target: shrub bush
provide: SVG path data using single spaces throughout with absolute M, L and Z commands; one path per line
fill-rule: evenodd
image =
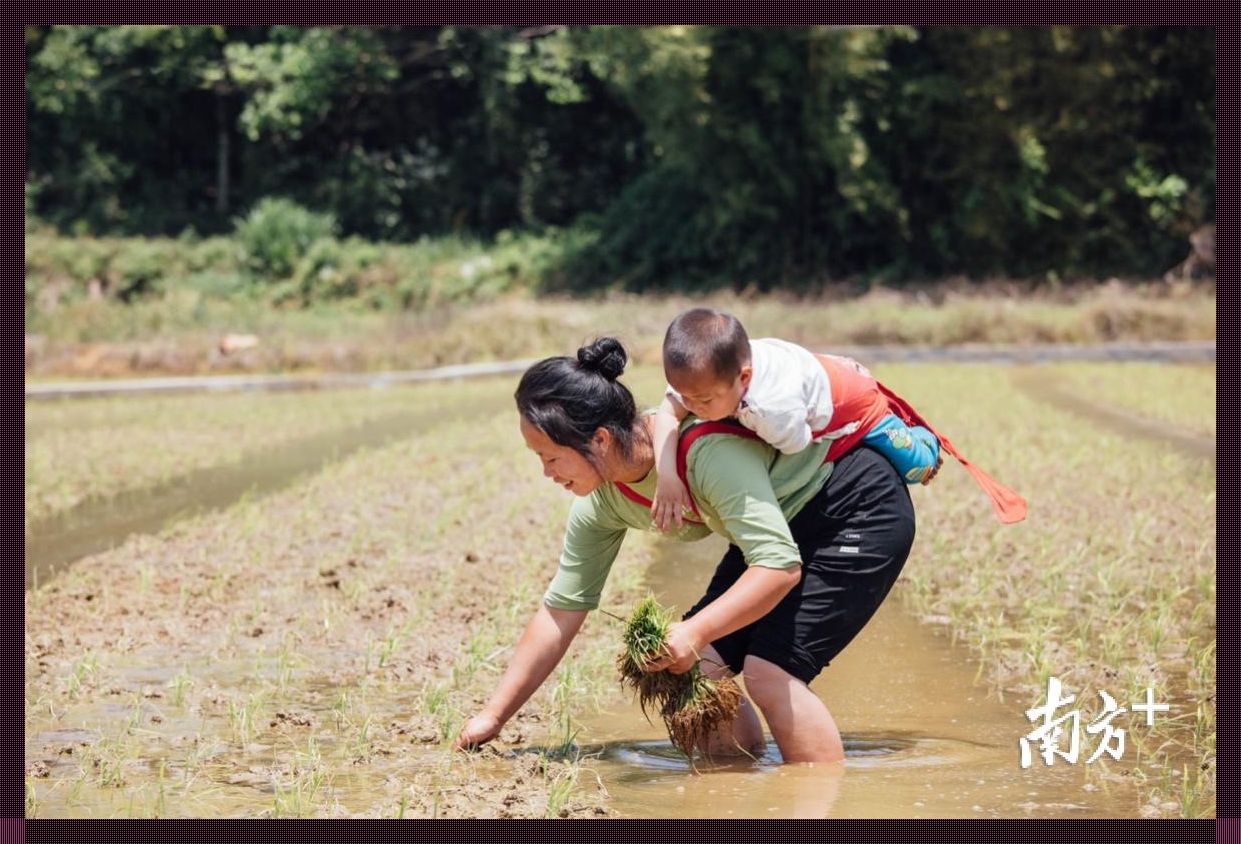
M 299 262 L 316 242 L 334 237 L 336 230 L 336 221 L 332 215 L 313 212 L 286 198 L 270 197 L 262 200 L 245 217 L 238 220 L 235 229 L 236 236 L 241 245 L 247 267 L 258 276 L 267 280 L 287 279 L 292 276 Z

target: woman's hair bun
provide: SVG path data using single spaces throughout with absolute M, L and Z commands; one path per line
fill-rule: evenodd
M 609 380 L 614 380 L 622 374 L 627 362 L 627 354 L 621 343 L 613 337 L 602 337 L 580 348 L 577 354 L 578 360 L 582 368 L 599 373 Z

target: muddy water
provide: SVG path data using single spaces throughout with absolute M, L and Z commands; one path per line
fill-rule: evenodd
M 661 724 L 649 725 L 635 705 L 605 712 L 588 721 L 584 738 L 600 756 L 597 764 L 617 814 L 644 817 L 1136 817 L 1136 791 L 1121 774 L 1133 757 L 1112 763 L 1112 779 L 1104 778 L 1099 761 L 1087 768 L 1084 753 L 1076 764 L 1043 765 L 1040 757 L 1025 771 L 1019 765 L 1019 738 L 1034 728 L 1023 713 L 1037 701 L 998 700 L 974 680 L 978 667 L 965 650 L 903 612 L 895 593 L 856 640 L 811 684 L 837 719 L 847 752 L 844 766 L 783 765 L 773 742 L 759 759 L 712 766 L 699 762 L 696 772 L 670 745 Z M 726 545 L 715 537 L 698 543 L 660 542 L 659 557 L 647 576 L 661 602 L 683 609 L 695 602 Z M 916 556 L 908 565 L 933 565 L 934 561 Z

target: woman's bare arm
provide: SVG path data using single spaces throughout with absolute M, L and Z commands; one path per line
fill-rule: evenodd
M 588 611 L 555 609 L 541 604 L 528 623 L 516 646 L 512 660 L 482 711 L 466 724 L 454 744 L 456 749 L 468 749 L 485 743 L 495 737 L 503 726 L 534 693 L 560 662 L 584 621 Z

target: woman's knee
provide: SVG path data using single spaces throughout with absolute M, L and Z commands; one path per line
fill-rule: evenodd
M 712 645 L 707 645 L 701 653 L 700 670 L 709 678 L 713 680 L 734 676 L 733 672 L 729 669 L 724 660 Z
M 799 679 L 769 660 L 754 656 L 747 656 L 744 661 L 743 672 L 747 692 L 760 709 L 766 711 L 770 708 L 788 704 L 791 684 L 801 684 Z

